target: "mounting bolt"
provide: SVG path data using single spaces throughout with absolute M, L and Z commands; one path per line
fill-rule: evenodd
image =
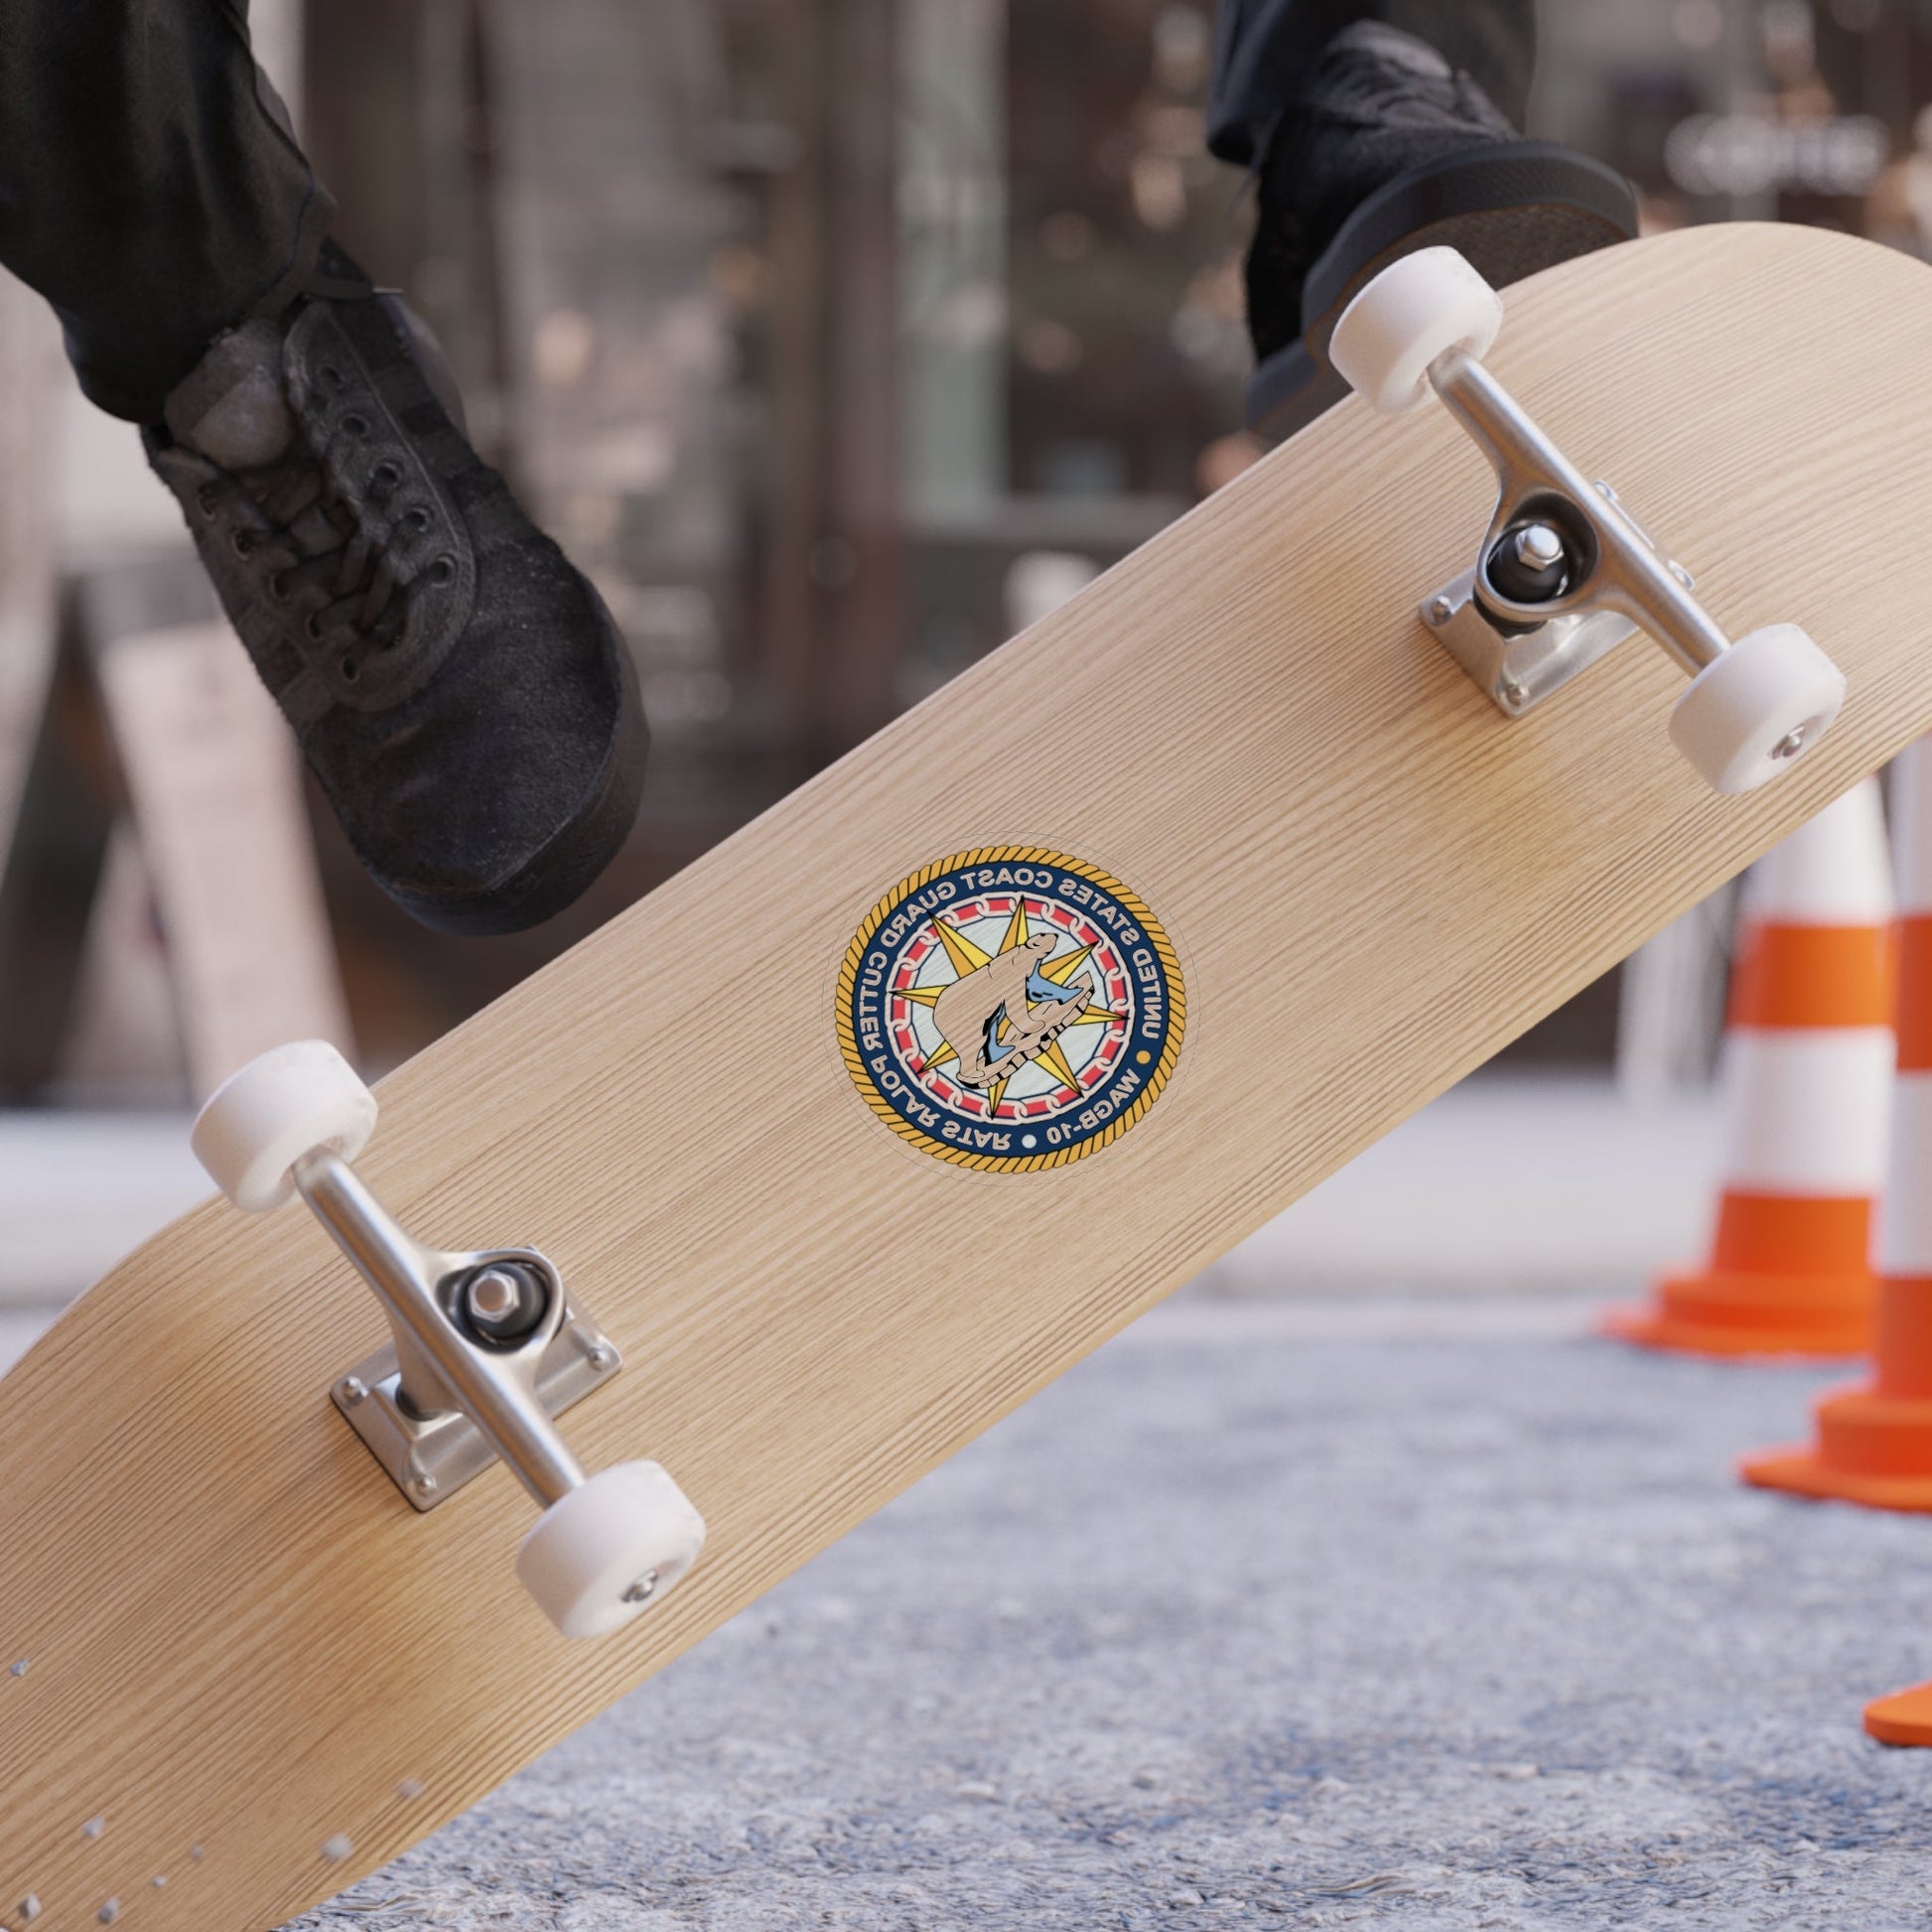
M 1428 608 L 1428 616 L 1431 621 L 1439 625 L 1448 622 L 1453 614 L 1453 606 L 1448 597 L 1439 595 L 1432 600 Z
M 588 1358 L 591 1366 L 600 1372 L 608 1370 L 613 1366 L 616 1360 L 616 1353 L 608 1344 L 599 1344 L 591 1350 Z
M 1518 531 L 1514 539 L 1516 557 L 1532 572 L 1545 572 L 1565 562 L 1565 550 L 1560 534 L 1547 524 L 1533 523 Z
M 339 1393 L 342 1401 L 346 1405 L 351 1407 L 359 1404 L 366 1399 L 368 1392 L 366 1385 L 356 1376 L 348 1376 L 339 1386 Z
M 1504 600 L 1538 607 L 1560 597 L 1571 587 L 1575 571 L 1562 531 L 1549 522 L 1532 519 L 1506 529 L 1487 553 L 1480 568 L 1483 582 Z
M 647 1602 L 654 1593 L 658 1585 L 658 1574 L 654 1569 L 633 1584 L 623 1593 L 621 1600 L 627 1604 L 640 1605 Z
M 1804 749 L 1808 735 L 1807 727 L 1801 724 L 1790 732 L 1771 749 L 1769 756 L 1775 760 L 1785 760 L 1795 757 Z
M 435 1496 L 439 1490 L 436 1478 L 427 1472 L 422 1472 L 412 1478 L 410 1486 L 413 1492 L 419 1497 L 426 1500 Z
M 1527 688 L 1519 681 L 1512 677 L 1503 681 L 1499 688 L 1500 697 L 1511 707 L 1520 706 L 1528 696 Z
M 550 1288 L 534 1268 L 517 1261 L 497 1261 L 478 1269 L 461 1284 L 458 1296 L 459 1314 L 474 1336 L 485 1342 L 510 1345 L 532 1334 L 541 1323 L 550 1305 Z
M 487 1268 L 474 1277 L 468 1287 L 469 1305 L 473 1313 L 481 1318 L 499 1320 L 515 1312 L 519 1303 L 518 1284 L 503 1268 Z

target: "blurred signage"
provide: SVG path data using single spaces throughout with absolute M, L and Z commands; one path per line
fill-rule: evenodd
M 1689 195 L 1752 196 L 1779 191 L 1805 192 L 1827 196 L 1861 196 L 1873 186 L 1890 156 L 1890 137 L 1884 122 L 1871 115 L 1851 115 L 1792 122 L 1751 114 L 1699 114 L 1684 119 L 1671 130 L 1665 145 L 1665 167 L 1673 183 Z

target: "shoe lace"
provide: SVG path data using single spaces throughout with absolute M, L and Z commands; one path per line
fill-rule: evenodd
M 275 463 L 239 477 L 263 523 L 235 528 L 230 539 L 235 552 L 266 572 L 269 594 L 276 603 L 309 602 L 303 625 L 311 642 L 343 648 L 361 642 L 393 644 L 407 617 L 408 574 L 399 568 L 390 547 L 395 527 L 369 514 L 377 505 L 357 503 L 337 485 L 327 464 L 298 437 L 288 453 Z M 377 464 L 371 481 L 378 494 L 394 488 L 402 480 L 398 467 L 386 462 Z M 412 530 L 428 526 L 427 511 L 407 508 L 396 522 Z M 355 676 L 353 657 L 344 656 L 344 676 Z M 212 493 L 204 490 L 204 507 L 212 513 Z
M 1287 104 L 1317 126 L 1361 132 L 1382 132 L 1396 126 L 1475 127 L 1500 137 L 1514 136 L 1515 130 L 1466 71 L 1435 57 L 1425 62 L 1392 52 L 1378 39 L 1362 41 L 1345 32 L 1322 52 L 1310 90 L 1296 93 Z

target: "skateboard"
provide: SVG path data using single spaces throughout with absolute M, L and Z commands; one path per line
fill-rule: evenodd
M 1334 352 L 1357 394 L 1041 621 L 369 1092 L 324 1048 L 281 1048 L 236 1074 L 198 1123 L 197 1147 L 223 1188 L 110 1272 L 0 1384 L 0 1925 L 261 1928 L 315 1905 L 432 1832 L 777 1583 L 1932 725 L 1932 660 L 1914 563 L 1932 507 L 1932 273 L 1908 258 L 1821 230 L 1741 226 L 1681 231 L 1587 256 L 1495 297 L 1442 252 L 1395 264 L 1343 316 Z

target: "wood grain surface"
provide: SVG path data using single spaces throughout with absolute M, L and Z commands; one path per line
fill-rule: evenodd
M 1932 271 L 1867 244 L 1809 229 L 1739 226 L 1683 231 L 1587 257 L 1513 291 L 1492 365 L 1587 474 L 1610 477 L 1733 634 L 1774 619 L 1801 621 L 1851 674 L 1849 706 L 1820 753 L 1745 800 L 1709 795 L 1668 746 L 1664 717 L 1682 679 L 1658 650 L 1634 643 L 1523 723 L 1505 724 L 1418 624 L 1416 600 L 1468 562 L 1493 495 L 1487 467 L 1441 409 L 1390 422 L 1346 403 L 1001 651 L 383 1083 L 383 1121 L 360 1169 L 420 1237 L 450 1247 L 530 1241 L 547 1251 L 629 1357 L 624 1373 L 567 1419 L 587 1463 L 650 1454 L 669 1465 L 710 1521 L 707 1554 L 679 1593 L 613 1640 L 576 1646 L 553 1634 L 510 1571 L 531 1505 L 500 1468 L 426 1518 L 408 1508 L 327 1401 L 330 1382 L 384 1337 L 373 1302 L 300 1207 L 255 1221 L 207 1203 L 133 1255 L 62 1320 L 0 1388 L 0 1912 L 37 1895 L 40 1932 L 93 1924 L 110 1898 L 124 1927 L 272 1926 L 391 1858 L 674 1657 L 1579 988 L 1932 722 L 1924 557 L 1932 500 Z M 960 1172 L 901 1144 L 863 1107 L 835 1053 L 831 988 L 859 917 L 898 878 L 944 854 L 1012 840 L 1080 854 L 1128 882 L 1181 945 L 1189 1025 L 1174 1082 L 1134 1132 L 1073 1167 L 1006 1177 Z

